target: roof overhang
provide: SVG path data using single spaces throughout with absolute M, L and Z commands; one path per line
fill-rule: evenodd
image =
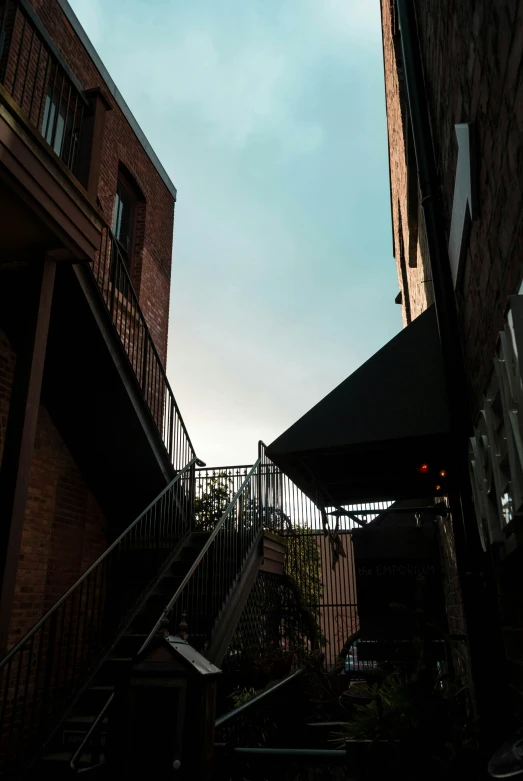
M 452 476 L 449 443 L 450 428 L 442 358 L 435 310 L 432 306 L 409 325 L 272 443 L 267 450 L 267 455 L 314 501 L 337 505 L 361 501 L 433 496 L 439 470 L 444 469 Z M 423 462 L 430 466 L 428 474 L 419 474 L 418 469 Z

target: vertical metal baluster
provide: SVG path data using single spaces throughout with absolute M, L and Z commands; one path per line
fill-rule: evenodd
M 72 89 L 72 85 L 73 84 L 69 83 L 69 89 L 66 107 L 64 124 L 63 133 L 58 154 L 58 155 L 62 160 L 62 156 L 69 122 L 69 112 L 70 104 Z M 73 120 L 71 130 L 71 145 L 72 143 L 72 137 L 74 121 Z M 65 73 L 64 78 L 65 80 Z
M 25 15 L 23 17 L 23 24 L 19 48 L 18 52 L 17 57 L 13 82 L 12 96 L 16 101 L 16 96 L 15 94 L 19 68 L 21 57 L 22 50 L 24 45 L 25 34 L 27 23 Z M 14 31 L 15 27 L 13 27 L 13 39 L 14 37 Z M 16 23 L 16 16 L 15 18 L 15 25 Z
M 18 663 L 15 686 L 13 694 L 12 717 L 7 740 L 7 758 L 8 760 L 11 756 L 13 745 L 13 738 L 15 725 L 17 724 L 18 698 L 22 666 L 22 655 L 24 654 L 19 652 L 16 656 Z
M 59 94 L 58 103 L 56 107 L 52 130 L 50 140 L 49 142 L 54 151 L 59 119 L 60 119 L 61 108 L 65 82 L 65 72 L 62 72 L 62 77 L 60 89 Z
M 20 102 L 20 106 L 23 111 L 23 107 L 26 89 L 29 69 L 30 64 L 32 56 L 34 40 L 35 38 L 35 31 L 32 27 L 31 40 L 27 62 L 25 72 L 21 98 Z
M 43 47 L 43 42 L 39 39 L 39 47 L 38 54 L 35 71 L 35 74 L 31 96 L 29 111 L 29 120 L 32 121 L 32 116 L 37 85 L 38 81 L 38 77 L 40 72 L 40 66 L 41 58 Z M 37 119 L 36 125 L 38 128 L 38 117 Z
M 56 63 L 54 66 L 54 78 L 53 85 L 51 93 L 49 97 L 49 110 L 45 126 L 42 130 L 42 134 L 45 139 L 49 143 L 51 143 L 52 137 L 52 131 L 49 142 L 47 136 L 48 136 L 49 126 L 51 115 L 54 104 L 58 74 L 58 66 Z M 52 54 L 48 53 L 49 58 L 48 62 L 51 62 L 51 55 Z M 44 91 L 44 101 L 47 96 Z M 56 113 L 56 105 L 55 107 L 55 115 Z M 54 118 L 53 121 L 54 124 Z
M 81 651 L 80 660 L 81 664 L 83 665 L 85 661 L 85 652 L 89 650 L 89 645 L 86 641 L 88 619 L 90 611 L 90 589 L 91 577 L 92 573 L 90 573 L 84 581 L 86 585 L 86 593 L 85 602 L 84 617 L 82 637 L 82 647 Z
M 72 170 L 76 147 L 79 139 L 79 131 L 75 128 L 78 109 L 78 101 L 79 97 L 78 93 L 75 89 L 75 101 L 74 108 L 71 114 L 71 136 L 67 158 L 64 162 L 70 170 Z M 67 115 L 69 117 L 69 109 Z
M 0 26 L 0 40 L 3 38 L 6 30 L 6 23 L 8 16 L 9 10 L 10 0 L 6 0 L 4 8 L 4 12 L 2 18 Z M 13 35 L 11 33 L 11 37 L 9 43 L 9 51 L 7 55 L 6 64 L 6 72 L 3 76 L 4 80 L 7 73 L 7 66 L 10 52 L 12 44 L 12 39 Z M 0 60 L 2 59 L 3 53 L 2 51 L 0 54 Z M 0 76 L 2 75 L 0 72 Z
M 72 682 L 73 684 L 76 676 L 77 655 L 78 655 L 79 646 L 80 626 L 81 622 L 82 600 L 83 594 L 84 582 L 83 580 L 75 593 L 78 593 L 78 599 L 76 621 L 76 628 L 72 660 Z
M 110 305 L 110 312 L 113 322 L 115 322 L 114 317 L 114 306 L 116 293 L 117 281 L 119 274 L 119 265 L 120 261 L 119 254 L 115 239 L 111 243 L 111 253 L 110 272 L 111 282 Z
M 36 126 L 40 133 L 45 139 L 46 132 L 43 126 L 43 122 L 45 115 L 45 105 L 48 89 L 48 84 L 49 72 L 51 64 L 51 58 L 50 54 L 45 47 L 43 47 L 47 55 L 45 71 L 42 86 L 42 90 L 38 112 Z M 41 115 L 44 110 L 44 116 Z
M 5 678 L 4 691 L 1 714 L 0 724 L 4 725 L 6 722 L 6 715 L 10 685 L 13 658 L 12 656 L 3 668 L 2 667 L 2 672 L 5 671 Z
M 25 676 L 25 682 L 22 712 L 20 722 L 20 732 L 18 744 L 19 745 L 24 733 L 25 721 L 29 697 L 29 685 L 31 674 L 31 670 L 35 639 L 35 634 L 33 634 L 31 638 L 30 644 L 28 652 L 28 657 Z
M 70 166 L 70 170 L 74 173 L 76 162 L 76 158 L 80 139 L 82 131 L 83 121 L 85 110 L 85 106 L 82 102 L 80 109 L 80 115 L 76 141 L 74 147 L 74 152 L 71 161 Z
M 44 716 L 41 720 L 40 727 L 40 734 L 44 733 L 45 720 L 45 716 L 50 717 L 48 705 L 52 705 L 53 672 L 54 666 L 57 617 L 56 610 L 52 615 L 49 622 L 49 629 L 47 649 L 47 656 L 45 662 L 44 683 L 42 697 L 42 709 Z

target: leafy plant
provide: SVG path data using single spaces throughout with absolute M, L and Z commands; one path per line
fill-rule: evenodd
M 255 689 L 252 687 L 249 688 L 245 687 L 243 688 L 234 690 L 231 694 L 230 697 L 233 703 L 233 707 L 236 708 L 252 700 L 256 695 Z
M 208 532 L 213 530 L 225 511 L 232 497 L 234 490 L 233 482 L 226 472 L 222 472 L 207 480 L 206 489 L 201 495 L 195 497 L 194 504 L 195 530 Z
M 395 741 L 408 748 L 408 755 L 412 761 L 430 760 L 436 778 L 443 777 L 448 767 L 461 751 L 474 745 L 476 734 L 475 722 L 470 714 L 468 685 L 462 681 L 450 681 L 441 676 L 436 665 L 420 663 L 412 674 L 397 671 L 385 676 L 381 682 L 365 686 L 365 692 L 370 701 L 363 705 L 355 705 L 352 718 L 331 740 L 339 746 L 345 746 L 350 740 Z

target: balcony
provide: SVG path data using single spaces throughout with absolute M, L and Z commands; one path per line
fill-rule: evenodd
M 78 155 L 79 143 L 84 115 L 89 104 L 79 83 L 48 36 L 30 5 L 22 0 L 4 0 L 0 5 L 1 20 L 0 33 L 0 80 L 4 88 L 18 105 L 31 124 L 43 137 L 69 170 L 74 173 Z

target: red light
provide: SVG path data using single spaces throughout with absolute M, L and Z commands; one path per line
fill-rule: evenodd
M 424 474 L 428 473 L 429 469 L 428 465 L 427 464 L 423 464 L 419 467 L 418 471 L 422 474 Z

